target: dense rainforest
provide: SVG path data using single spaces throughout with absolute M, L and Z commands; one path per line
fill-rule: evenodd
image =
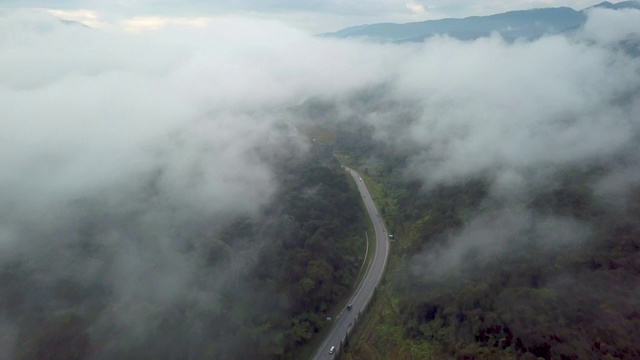
M 363 260 L 365 221 L 358 194 L 328 148 L 317 144 L 305 156 L 280 156 L 269 159 L 279 186 L 269 205 L 252 215 L 186 217 L 154 184 L 163 175 L 161 170 L 144 179 L 131 195 L 136 205 L 128 208 L 103 194 L 76 201 L 72 220 L 58 224 L 53 232 L 32 236 L 66 237 L 62 247 L 28 248 L 18 256 L 3 261 L 0 273 L 0 340 L 13 348 L 10 359 L 66 359 L 297 359 L 314 334 L 327 326 L 326 317 L 339 299 L 349 293 Z M 145 266 L 140 279 L 133 279 L 131 268 Z M 166 211 L 170 216 L 155 217 L 148 223 L 149 216 Z M 171 238 L 166 244 L 159 241 L 164 235 Z M 118 252 L 125 247 L 128 258 Z M 180 257 L 184 262 L 172 261 Z
M 503 197 L 495 194 L 493 174 L 483 174 L 463 180 L 427 186 L 408 171 L 410 154 L 402 144 L 391 144 L 376 137 L 374 127 L 364 121 L 337 125 L 336 150 L 349 165 L 368 172 L 367 180 L 383 189 L 374 196 L 378 204 L 386 211 L 385 219 L 395 235 L 390 268 L 367 316 L 341 355 L 342 359 L 632 359 L 640 357 L 640 343 L 636 340 L 640 329 L 639 297 L 640 292 L 640 183 L 613 181 L 615 191 L 630 186 L 624 196 L 607 193 L 602 184 L 611 182 L 616 169 L 634 164 L 634 152 L 544 170 L 544 181 L 531 181 L 523 191 Z

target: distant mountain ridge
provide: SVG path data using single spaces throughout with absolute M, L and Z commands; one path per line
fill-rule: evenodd
M 619 9 L 631 8 L 640 9 L 640 1 L 634 0 L 630 0 L 632 1 L 625 1 L 614 4 L 610 2 L 606 1 L 586 9 L 595 8 L 606 8 L 618 10 Z
M 357 37 L 386 42 L 404 42 L 421 41 L 431 36 L 446 34 L 451 37 L 463 40 L 469 40 L 488 36 L 493 33 L 497 32 L 506 39 L 512 41 L 519 38 L 532 40 L 547 34 L 561 33 L 578 29 L 586 20 L 586 10 L 599 7 L 617 10 L 621 9 L 632 8 L 640 9 L 640 1 L 632 0 L 614 4 L 606 1 L 586 9 L 580 11 L 565 7 L 513 11 L 486 16 L 475 16 L 464 18 L 453 18 L 401 24 L 387 23 L 364 25 L 346 28 L 333 33 L 322 34 L 322 36 L 345 38 Z

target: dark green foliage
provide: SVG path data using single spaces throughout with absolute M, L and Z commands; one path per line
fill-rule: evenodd
M 179 296 L 166 300 L 151 296 L 126 303 L 117 301 L 128 294 L 120 294 L 110 275 L 113 250 L 104 241 L 106 231 L 130 231 L 137 242 L 134 246 L 142 249 L 156 246 L 153 241 L 142 236 L 135 227 L 135 216 L 114 215 L 87 204 L 74 235 L 56 251 L 65 253 L 74 263 L 64 263 L 52 253 L 44 264 L 26 252 L 12 260 L 3 258 L 0 267 L 0 331 L 5 320 L 14 331 L 9 339 L 15 344 L 11 359 L 291 359 L 298 358 L 298 352 L 326 323 L 325 316 L 338 299 L 350 290 L 361 264 L 364 251 L 364 220 L 358 193 L 348 185 L 350 180 L 333 157 L 330 148 L 316 146 L 303 160 L 273 162 L 280 187 L 269 205 L 257 216 L 236 216 L 225 219 L 186 219 L 187 225 L 176 224 L 171 230 L 176 233 L 175 246 L 168 254 L 188 257 L 194 266 L 180 284 L 185 289 Z M 95 274 L 91 278 L 79 276 L 92 263 Z M 157 260 L 142 258 L 134 260 L 136 264 Z M 49 269 L 53 282 L 41 269 Z M 92 221 L 95 211 L 101 214 Z M 139 287 L 147 286 L 142 280 Z
M 385 182 L 387 194 L 393 194 L 398 206 L 395 216 L 386 218 L 388 224 L 406 237 L 411 236 L 410 241 L 393 249 L 401 261 L 389 275 L 393 296 L 399 300 L 398 311 L 405 338 L 434 344 L 433 358 L 484 359 L 540 358 L 545 359 L 640 359 L 640 346 L 637 337 L 640 327 L 640 218 L 640 192 L 637 188 L 625 197 L 626 205 L 610 205 L 594 195 L 594 187 L 616 164 L 582 164 L 556 170 L 543 184 L 533 184 L 518 205 L 532 215 L 532 219 L 545 218 L 576 219 L 591 235 L 578 244 L 547 244 L 536 232 L 523 233 L 518 245 L 484 261 L 476 261 L 471 253 L 461 267 L 453 268 L 445 277 L 427 276 L 414 268 L 417 253 L 428 253 L 439 246 L 444 246 L 474 218 L 503 206 L 501 201 L 492 198 L 489 192 L 491 179 L 478 178 L 425 189 L 420 181 L 412 181 L 406 175 L 409 153 L 377 142 L 366 132 L 351 124 L 341 130 L 350 134 L 337 133 L 336 139 L 350 139 L 339 149 L 362 162 L 374 157 L 380 180 Z M 363 344 L 360 354 L 367 353 Z
M 592 241 L 564 252 L 550 252 L 535 247 L 514 249 L 508 256 L 499 257 L 460 276 L 454 276 L 446 281 L 426 280 L 408 270 L 400 273 L 396 288 L 401 295 L 400 315 L 408 337 L 430 340 L 440 345 L 445 352 L 460 358 L 472 354 L 481 358 L 494 358 L 497 351 L 513 350 L 518 354 L 530 353 L 539 358 L 568 359 L 599 358 L 609 355 L 615 358 L 630 359 L 640 357 L 640 347 L 634 339 L 640 324 L 637 309 L 640 249 L 640 217 L 631 204 L 622 215 L 605 209 L 593 199 L 590 184 L 585 183 L 586 175 L 582 173 L 563 179 L 557 187 L 538 193 L 531 201 L 531 208 L 542 214 L 575 217 L 587 222 L 594 230 Z M 415 193 L 406 204 L 410 212 L 404 216 L 409 223 L 423 200 L 430 216 L 421 231 L 420 243 L 413 245 L 418 249 L 463 226 L 464 220 L 460 215 L 471 209 L 480 210 L 486 191 L 478 191 L 478 183 L 470 183 L 440 188 L 424 194 Z M 640 202 L 640 197 L 634 197 L 629 204 Z
M 290 231 L 274 238 L 278 238 L 278 245 L 271 248 L 258 265 L 258 275 L 261 280 L 274 279 L 278 291 L 286 296 L 290 305 L 288 318 L 292 326 L 286 336 L 285 353 L 289 354 L 298 347 L 306 342 L 325 325 L 325 315 L 338 298 L 347 292 L 353 284 L 363 254 L 359 252 L 364 244 L 360 239 L 364 230 L 363 220 L 358 195 L 351 190 L 338 164 L 329 158 L 323 157 L 321 161 L 308 163 L 295 169 L 290 169 L 291 183 L 285 184 L 281 203 L 284 207 L 279 219 L 284 223 L 277 228 L 288 227 Z M 328 166 L 320 165 L 325 161 L 329 161 Z

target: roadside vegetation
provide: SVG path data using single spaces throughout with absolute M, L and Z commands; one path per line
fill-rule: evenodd
M 609 164 L 598 162 L 557 170 L 552 175 L 555 186 L 535 189 L 512 208 L 532 215 L 530 230 L 524 230 L 501 250 L 488 252 L 481 248 L 475 252 L 468 252 L 460 263 L 442 270 L 433 267 L 441 256 L 451 256 L 452 240 L 466 239 L 466 229 L 485 217 L 503 219 L 504 206 L 490 196 L 490 179 L 481 177 L 425 190 L 421 183 L 401 174 L 404 164 L 402 152 L 377 142 L 364 131 L 344 128 L 337 135 L 337 159 L 364 173 L 377 205 L 386 210 L 385 220 L 395 236 L 389 267 L 383 283 L 341 355 L 341 359 L 579 359 L 587 358 L 628 359 L 640 357 L 640 347 L 634 339 L 640 324 L 637 308 L 638 287 L 634 286 L 640 278 L 640 193 L 637 188 L 622 208 L 608 206 L 594 197 L 594 188 L 604 175 Z M 570 219 L 578 226 L 566 228 L 558 220 Z M 541 229 L 547 221 L 552 229 Z M 504 225 L 498 220 L 491 228 Z M 470 236 L 483 238 L 481 232 Z M 488 241 L 486 246 L 494 246 L 495 242 Z M 341 146 L 341 138 L 349 141 Z

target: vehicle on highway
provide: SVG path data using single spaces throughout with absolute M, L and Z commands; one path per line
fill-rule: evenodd
M 364 204 L 365 209 L 369 217 L 373 222 L 375 234 L 375 247 L 371 261 L 364 273 L 365 274 L 354 290 L 352 296 L 346 305 L 357 305 L 356 309 L 350 308 L 345 309 L 332 321 L 331 329 L 320 346 L 317 347 L 315 355 L 310 360 L 329 360 L 338 356 L 340 345 L 334 345 L 344 341 L 355 325 L 360 314 L 359 311 L 370 302 L 375 292 L 376 288 L 381 281 L 385 269 L 389 254 L 389 240 L 388 236 L 385 232 L 384 224 L 381 220 L 382 214 L 377 213 L 373 199 L 371 195 L 364 184 L 364 178 L 354 171 L 349 169 L 353 179 L 356 183 L 360 182 L 357 187 L 359 192 L 362 197 L 366 197 Z M 377 217 L 380 221 L 379 223 L 374 222 Z
M 351 310 L 352 308 L 352 304 L 348 304 L 347 306 L 347 310 Z

